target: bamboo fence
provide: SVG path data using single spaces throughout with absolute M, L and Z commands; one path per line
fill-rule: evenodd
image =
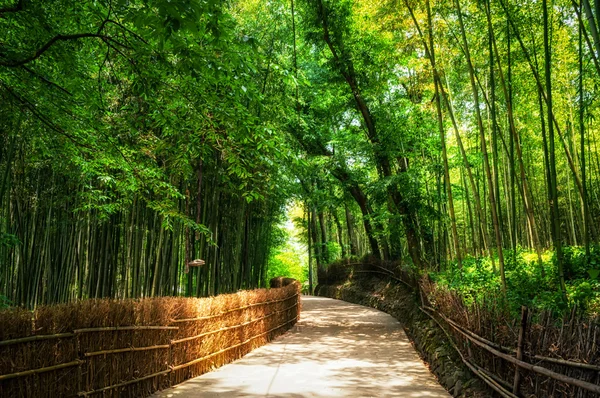
M 68 396 L 143 397 L 211 370 L 241 357 L 253 349 L 262 345 L 291 328 L 299 320 L 300 306 L 300 285 L 294 281 L 286 281 L 287 285 L 278 288 L 247 291 L 207 298 L 152 298 L 137 300 L 87 300 L 69 304 L 41 307 L 33 312 L 17 309 L 0 312 L 0 397 L 64 397 Z
M 438 287 L 431 281 L 424 279 L 419 284 L 421 299 L 421 311 L 437 323 L 447 336 L 450 343 L 467 366 L 502 397 L 568 397 L 583 398 L 600 397 L 600 324 L 598 320 L 581 315 L 575 310 L 561 318 L 554 318 L 550 312 L 533 312 L 523 306 L 519 320 L 509 314 L 502 305 L 491 299 L 486 303 L 466 305 L 458 295 Z

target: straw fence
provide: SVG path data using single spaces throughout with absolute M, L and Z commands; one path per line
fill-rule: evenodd
M 466 305 L 460 297 L 452 292 L 440 288 L 425 278 L 420 282 L 421 310 L 438 324 L 445 331 L 450 343 L 459 354 L 464 363 L 479 377 L 502 397 L 566 397 L 587 398 L 600 397 L 600 320 L 582 316 L 575 311 L 561 318 L 554 318 L 550 312 L 533 312 L 523 306 L 520 318 L 514 318 L 502 305 L 491 299 L 485 303 Z
M 67 304 L 42 307 L 33 312 L 17 309 L 0 312 L 0 397 L 45 397 L 74 396 L 143 397 L 157 391 L 204 373 L 240 357 L 291 328 L 299 320 L 300 306 L 300 284 L 288 280 L 286 285 L 279 288 L 247 291 L 207 298 L 151 298 L 139 300 L 88 300 Z

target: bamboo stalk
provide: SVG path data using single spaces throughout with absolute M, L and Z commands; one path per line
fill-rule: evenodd
M 480 336 L 463 327 L 451 319 L 448 318 L 434 309 L 427 306 L 422 307 L 427 310 L 437 314 L 441 317 L 449 324 L 454 327 L 460 328 L 463 332 L 468 334 L 472 337 L 479 340 L 484 343 L 494 348 L 503 350 L 509 352 L 515 353 L 516 352 L 513 348 L 506 347 L 499 345 Z
M 490 378 L 500 385 L 505 389 L 506 393 L 513 395 L 513 394 L 509 392 L 512 387 L 512 385 L 498 376 L 494 374 L 486 369 L 476 364 L 473 364 L 478 370 L 486 376 Z
M 556 364 L 573 367 L 590 370 L 600 372 L 600 366 L 594 365 L 578 362 L 571 361 L 555 358 L 544 357 L 539 355 L 535 355 L 533 356 L 529 356 L 530 358 L 539 360 L 543 362 L 555 363 Z
M 88 352 L 84 354 L 85 357 L 89 357 L 103 355 L 113 354 L 126 352 L 130 352 L 145 351 L 159 349 L 168 349 L 172 346 L 168 344 L 166 345 L 158 345 L 142 347 L 132 347 L 117 349 L 109 350 L 105 350 L 92 352 Z
M 37 335 L 20 338 L 0 341 L 0 346 L 5 346 L 14 344 L 45 340 L 73 337 L 75 333 L 58 333 L 60 334 L 42 335 Z
M 497 392 L 504 398 L 518 398 L 518 396 L 511 393 L 507 390 L 493 378 L 490 376 L 492 375 L 487 373 L 489 372 L 481 371 L 478 375 L 482 380 Z
M 109 327 L 89 328 L 77 329 L 72 332 L 76 334 L 83 333 L 97 332 L 110 331 L 116 331 L 139 330 L 178 330 L 180 327 L 170 326 L 118 326 L 114 327 Z
M 70 362 L 52 366 L 35 369 L 19 372 L 14 373 L 10 374 L 0 375 L 0 381 L 6 380 L 18 377 L 22 377 L 52 371 L 58 370 L 70 367 L 79 365 L 82 361 L 78 359 Z
M 77 368 L 77 391 L 81 391 L 82 387 L 83 377 L 83 371 L 82 366 L 84 362 L 86 361 L 82 360 L 81 353 L 81 335 L 76 335 L 75 338 L 76 347 L 76 351 L 79 361 L 80 361 Z
M 80 392 L 76 395 L 81 396 L 86 396 L 99 393 L 113 389 L 136 383 L 145 380 L 170 373 L 173 370 L 169 369 L 164 371 L 159 372 L 139 378 L 138 378 L 117 384 L 105 387 L 95 390 L 83 392 Z
M 523 306 L 522 307 L 521 322 L 521 326 L 519 331 L 518 344 L 516 355 L 517 360 L 522 360 L 523 354 L 523 349 L 526 329 L 527 327 L 527 321 L 528 311 L 527 307 Z M 512 391 L 515 395 L 519 393 L 519 388 L 521 377 L 520 371 L 518 367 L 516 367 Z

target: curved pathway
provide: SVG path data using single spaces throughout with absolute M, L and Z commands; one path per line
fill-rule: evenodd
M 388 314 L 366 307 L 326 298 L 303 296 L 302 301 L 303 308 L 300 322 L 284 335 L 268 344 L 253 351 L 241 359 L 216 370 L 155 394 L 154 398 L 271 397 L 301 398 L 316 397 L 395 397 L 418 398 L 451 396 L 437 382 L 414 350 L 398 322 Z

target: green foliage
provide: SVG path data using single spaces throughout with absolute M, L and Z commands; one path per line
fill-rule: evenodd
M 493 273 L 491 261 L 487 258 L 477 258 L 469 256 L 463 259 L 463 265 L 462 270 L 455 266 L 446 271 L 438 273 L 430 273 L 431 276 L 437 283 L 457 292 L 468 301 L 474 301 L 482 298 L 486 292 L 498 290 L 500 286 L 497 276 Z
M 408 1 L 414 12 L 389 2 L 346 0 L 298 0 L 294 16 L 287 1 L 148 0 L 76 2 L 60 1 L 11 1 L 0 11 L 0 273 L 18 279 L 0 282 L 10 298 L 58 301 L 72 297 L 165 294 L 199 295 L 261 284 L 267 274 L 306 279 L 305 259 L 279 224 L 291 198 L 302 203 L 299 240 L 308 247 L 309 239 L 321 270 L 344 254 L 365 255 L 368 251 L 387 260 L 398 260 L 442 266 L 461 249 L 465 257 L 460 272 L 454 264 L 433 277 L 472 301 L 500 292 L 500 283 L 489 258 L 474 258 L 499 239 L 491 235 L 491 208 L 498 207 L 503 248 L 514 247 L 517 253 L 506 252 L 507 299 L 514 310 L 521 304 L 560 311 L 573 304 L 589 310 L 597 309 L 600 274 L 600 247 L 592 246 L 589 259 L 578 245 L 585 241 L 580 205 L 589 202 L 592 225 L 598 225 L 598 151 L 597 147 L 598 77 L 591 51 L 582 45 L 583 86 L 572 83 L 579 76 L 576 21 L 568 0 L 557 0 L 551 20 L 553 63 L 532 52 L 542 41 L 544 31 L 536 24 L 540 3 L 532 2 L 506 12 L 493 1 L 490 28 L 480 2 L 467 0 L 460 3 L 467 18 L 466 45 L 459 44 L 456 2 L 433 3 L 431 25 L 423 1 Z M 532 78 L 546 65 L 552 65 L 554 113 L 564 149 L 556 149 L 557 184 L 546 182 L 546 136 L 540 133 L 540 100 L 544 86 Z M 549 251 L 540 265 L 535 254 L 515 248 L 537 242 L 551 248 L 553 222 L 561 228 L 568 304 L 561 298 L 557 262 Z M 464 47 L 469 47 L 481 96 L 483 136 L 490 137 L 490 154 L 483 153 L 475 118 Z M 433 69 L 425 47 L 431 26 L 441 86 L 448 97 L 438 122 Z M 183 263 L 188 256 L 210 258 L 213 266 L 227 268 L 181 274 Z M 546 200 L 549 186 L 558 187 L 559 217 L 551 216 Z M 483 166 L 486 155 L 495 163 L 495 190 L 486 179 Z M 585 163 L 588 195 L 586 200 L 573 179 L 582 178 Z M 509 108 L 515 111 L 516 140 L 510 130 Z M 453 190 L 455 220 L 450 220 L 449 187 Z M 497 37 L 497 55 L 490 57 L 490 37 Z M 524 205 L 530 202 L 534 215 L 527 225 Z M 461 248 L 453 247 L 451 226 L 455 226 Z M 448 169 L 442 159 L 442 142 L 447 149 Z M 582 104 L 583 123 L 574 115 Z M 528 65 L 527 52 L 533 53 L 534 65 Z M 476 210 L 474 190 L 482 198 Z M 501 81 L 510 79 L 509 94 Z M 492 191 L 497 203 L 490 205 Z
M 341 258 L 341 248 L 338 242 L 328 241 L 327 244 L 327 250 L 329 257 L 329 261 L 334 261 Z
M 0 290 L 20 306 L 90 297 L 172 294 L 204 295 L 261 285 L 271 245 L 270 232 L 278 223 L 288 193 L 284 175 L 293 155 L 282 131 L 291 108 L 286 87 L 296 84 L 289 70 L 289 59 L 276 36 L 286 37 L 289 26 L 272 22 L 287 19 L 286 9 L 276 2 L 265 6 L 271 23 L 256 18 L 256 14 L 242 5 L 211 0 L 174 2 L 168 0 L 72 2 L 61 0 L 50 2 L 15 1 L 18 9 L 0 8 L 0 150 L 0 274 L 16 276 L 0 280 Z M 183 274 L 186 257 L 211 258 L 220 269 L 206 276 L 197 270 Z M 36 243 L 43 232 L 45 245 Z
M 308 268 L 302 265 L 300 257 L 295 251 L 288 248 L 281 248 L 279 249 L 272 250 L 268 260 L 267 281 L 272 278 L 281 276 L 286 277 L 293 278 L 303 283 L 308 279 Z
M 11 301 L 4 295 L 0 295 L 0 310 L 9 308 L 10 307 L 13 305 Z
M 598 313 L 600 297 L 600 281 L 596 278 L 591 278 L 586 271 L 593 265 L 585 265 L 585 249 L 578 247 L 565 247 L 565 253 L 569 253 L 565 264 L 572 271 L 571 276 L 566 282 L 568 303 L 564 303 L 558 286 L 559 282 L 553 252 L 547 252 L 543 254 L 542 269 L 538 263 L 537 256 L 534 252 L 519 250 L 515 255 L 510 251 L 506 251 L 507 304 L 512 312 L 518 314 L 522 305 L 532 308 L 549 310 L 559 314 L 575 305 L 579 308 L 592 313 Z M 448 270 L 437 273 L 431 273 L 432 278 L 438 283 L 456 292 L 468 302 L 476 301 L 482 303 L 486 300 L 492 299 L 504 301 L 500 292 L 501 284 L 499 275 L 493 272 L 491 261 L 488 257 L 480 258 L 468 257 L 463 260 L 463 269 L 459 270 L 455 264 Z M 596 246 L 593 251 L 597 256 L 598 250 Z
M 598 277 L 600 266 L 600 246 L 592 245 L 590 248 L 590 253 L 589 258 L 586 258 L 585 252 L 585 248 L 581 247 L 565 247 L 563 251 L 564 255 L 564 266 L 565 278 L 570 279 L 581 279 L 586 278 L 597 279 Z
M 0 246 L 9 247 L 14 247 L 20 244 L 20 242 L 17 236 L 16 235 L 3 232 L 0 231 Z

